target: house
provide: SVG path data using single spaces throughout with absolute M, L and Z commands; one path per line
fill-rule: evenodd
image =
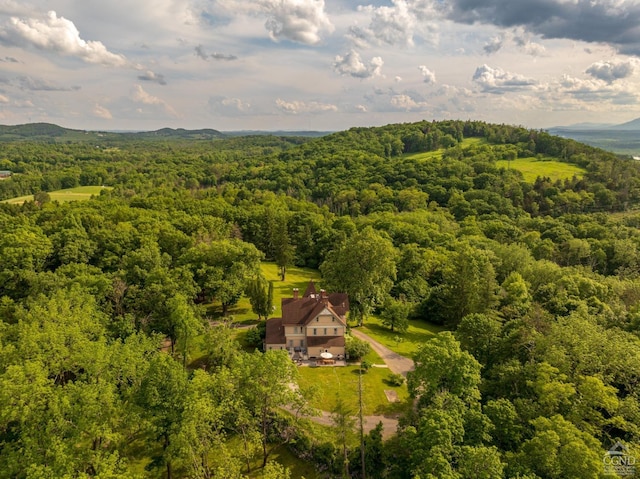
M 12 174 L 12 172 L 8 170 L 0 170 L 0 179 L 2 179 L 9 178 Z
M 346 315 L 349 309 L 348 295 L 344 293 L 333 293 L 329 294 L 323 290 L 317 293 L 313 282 L 310 282 L 304 294 L 300 297 L 297 287 L 293 291 L 293 297 L 281 299 L 282 317 L 268 320 L 266 327 L 265 349 L 287 349 L 292 356 L 296 354 L 313 359 L 329 353 L 334 357 L 345 357 L 345 347 Z

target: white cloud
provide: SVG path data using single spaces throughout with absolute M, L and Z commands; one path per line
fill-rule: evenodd
M 325 0 L 222 0 L 218 2 L 232 15 L 239 13 L 247 13 L 260 16 L 266 16 L 265 26 L 271 38 L 275 41 L 285 39 L 304 44 L 314 45 L 321 41 L 323 32 L 331 33 L 335 29 L 325 10 Z
M 611 83 L 617 80 L 629 77 L 635 73 L 635 69 L 637 65 L 637 60 L 631 59 L 627 61 L 616 62 L 604 61 L 594 63 L 584 72 L 595 78 L 601 80 Z
M 362 7 L 362 10 L 371 14 L 371 22 L 367 31 L 367 35 L 376 39 L 378 43 L 384 43 L 390 45 L 395 45 L 414 46 L 413 36 L 415 25 L 415 18 L 410 12 L 409 7 L 405 1 L 395 2 L 392 7 L 382 6 L 377 8 L 372 6 Z
M 112 119 L 112 115 L 110 111 L 105 107 L 102 106 L 98 104 L 96 104 L 93 109 L 93 113 L 96 117 L 109 120 Z
M 229 98 L 220 96 L 216 96 L 210 98 L 208 103 L 211 111 L 215 113 L 231 116 L 248 115 L 252 114 L 252 107 L 250 102 L 237 98 Z
M 436 82 L 436 78 L 435 74 L 426 67 L 427 66 L 421 65 L 417 68 L 419 68 L 424 79 L 423 78 L 424 83 L 431 84 L 437 83 Z
M 408 111 L 420 111 L 424 110 L 428 108 L 428 103 L 424 101 L 416 101 L 410 96 L 406 94 L 399 94 L 391 96 L 390 102 L 391 106 L 396 109 Z
M 361 59 L 359 54 L 355 50 L 351 50 L 343 56 L 339 55 L 335 56 L 335 61 L 333 65 L 334 71 L 342 75 L 348 75 L 357 78 L 369 78 L 381 75 L 381 70 L 384 63 L 381 57 L 375 57 L 370 60 L 369 65 L 366 65 Z
M 510 91 L 526 90 L 534 88 L 537 84 L 535 80 L 527 78 L 521 75 L 512 73 L 505 71 L 500 68 L 493 68 L 485 64 L 477 68 L 473 76 L 472 80 L 479 85 L 482 91 L 491 93 L 500 94 Z
M 8 97 L 4 96 L 5 95 L 0 94 L 0 103 L 9 103 L 9 101 Z
M 173 117 L 177 117 L 179 116 L 175 110 L 167 103 L 163 100 L 150 94 L 143 89 L 141 85 L 135 85 L 133 90 L 131 94 L 131 98 L 134 102 L 146 105 L 152 106 L 156 106 L 160 107 L 166 113 Z
M 0 41 L 13 45 L 28 45 L 46 51 L 51 51 L 64 55 L 77 57 L 88 63 L 99 64 L 106 66 L 127 66 L 127 59 L 122 55 L 109 52 L 103 43 L 97 41 L 87 41 L 83 40 L 73 22 L 62 17 L 58 17 L 55 11 L 50 11 L 42 21 L 36 18 L 20 19 L 13 17 L 0 30 Z
M 419 36 L 429 43 L 437 43 L 437 23 L 430 21 L 436 19 L 436 10 L 431 0 L 392 0 L 392 6 L 377 6 L 371 5 L 359 6 L 358 10 L 367 14 L 371 20 L 368 27 L 363 28 L 355 25 L 350 28 L 348 36 L 356 46 L 365 46 L 371 43 L 385 45 L 412 47 L 415 43 L 415 37 Z
M 339 110 L 336 105 L 313 101 L 309 102 L 299 101 L 288 102 L 279 98 L 275 101 L 277 106 L 281 111 L 292 114 L 309 113 L 335 112 Z
M 528 42 L 522 45 L 522 49 L 526 54 L 537 57 L 546 55 L 547 51 L 545 47 L 541 44 L 536 42 Z

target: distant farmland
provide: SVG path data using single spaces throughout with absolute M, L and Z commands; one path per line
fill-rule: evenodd
M 543 158 L 530 157 L 528 158 L 519 158 L 512 161 L 500 160 L 496 162 L 496 165 L 505 169 L 510 168 L 520 171 L 523 175 L 525 180 L 532 183 L 539 177 L 547 177 L 553 180 L 560 180 L 569 179 L 574 176 L 581 177 L 585 174 L 585 170 L 575 165 L 551 159 Z
M 69 201 L 87 200 L 92 196 L 100 195 L 100 191 L 111 189 L 111 187 L 101 186 L 82 186 L 73 188 L 54 191 L 48 193 L 52 201 L 64 202 Z M 32 195 L 27 195 L 2 201 L 2 202 L 12 204 L 21 204 L 27 201 L 32 201 L 35 197 Z

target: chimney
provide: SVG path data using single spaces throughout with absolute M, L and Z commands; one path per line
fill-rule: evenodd
M 320 293 L 321 301 L 326 305 L 328 305 L 328 296 L 325 290 L 323 289 L 321 289 Z
M 299 297 L 299 289 L 297 288 L 293 288 L 293 297 L 294 299 L 298 299 Z

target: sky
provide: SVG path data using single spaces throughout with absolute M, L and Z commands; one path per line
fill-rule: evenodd
M 224 130 L 335 130 L 425 120 L 468 119 L 541 128 L 586 122 L 621 123 L 640 117 L 640 0 L 107 0 L 0 0 L 0 125 L 47 122 L 70 128 L 93 130 L 154 130 L 163 127 Z

